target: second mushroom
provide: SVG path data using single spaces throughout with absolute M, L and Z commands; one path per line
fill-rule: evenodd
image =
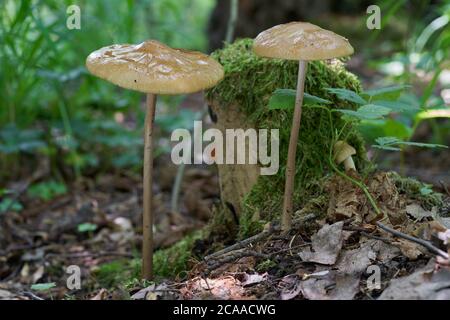
M 293 211 L 293 197 L 296 155 L 302 110 L 305 83 L 308 61 L 319 60 L 326 60 L 351 55 L 354 51 L 348 40 L 330 31 L 321 28 L 313 24 L 302 22 L 292 22 L 286 24 L 278 25 L 260 33 L 255 39 L 253 49 L 256 54 L 263 57 L 293 60 L 299 61 L 299 65 L 295 106 L 291 130 L 285 176 L 285 190 L 283 202 L 283 210 L 281 220 L 281 227 L 283 231 L 290 230 Z
M 95 51 L 88 56 L 86 63 L 87 68 L 92 74 L 109 81 L 121 87 L 146 93 L 147 97 L 146 103 L 147 109 L 145 121 L 143 189 L 143 233 L 142 256 L 142 278 L 149 280 L 153 278 L 153 222 L 152 199 L 153 143 L 153 129 L 157 94 L 165 94 L 170 95 L 194 93 L 215 86 L 224 76 L 223 68 L 220 64 L 208 56 L 199 52 L 171 48 L 157 41 L 151 40 L 136 45 L 124 44 L 108 46 Z

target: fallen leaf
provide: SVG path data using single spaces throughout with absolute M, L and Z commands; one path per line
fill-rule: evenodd
M 255 274 L 245 274 L 244 282 L 243 280 L 242 282 L 242 286 L 248 286 L 262 282 L 266 280 L 267 278 L 267 273 L 261 274 L 257 274 L 257 273 Z
M 162 298 L 168 287 L 165 283 L 162 283 L 157 286 L 154 284 L 140 290 L 131 296 L 132 301 L 133 300 L 157 300 L 161 298 Z
M 425 267 L 417 271 L 410 275 L 396 279 L 391 280 L 389 285 L 382 293 L 378 300 L 438 300 L 450 300 L 450 270 L 442 268 L 436 271 L 431 271 L 431 277 L 430 274 L 430 269 L 433 270 L 433 262 Z
M 105 300 L 108 294 L 107 290 L 103 288 L 95 295 L 95 296 L 90 299 L 91 300 Z
M 403 255 L 404 255 L 411 260 L 416 260 L 421 254 L 422 256 L 422 252 L 420 249 L 421 247 L 417 244 L 407 240 L 403 239 L 399 239 L 394 242 L 394 243 L 398 245 Z
M 16 296 L 11 292 L 6 290 L 0 289 L 0 300 L 10 300 L 14 298 Z
M 428 211 L 422 208 L 420 205 L 416 204 L 411 204 L 407 206 L 406 207 L 406 212 L 418 221 L 420 221 L 426 218 L 433 217 L 435 213 L 436 215 L 437 209 L 438 208 L 434 207 L 433 207 L 432 211 Z
M 367 241 L 362 243 L 360 247 L 352 250 L 343 250 L 336 265 L 335 266 L 340 274 L 351 274 L 356 275 L 358 278 L 377 257 L 377 254 L 373 247 L 376 243 L 373 241 Z
M 319 264 L 331 265 L 335 263 L 341 249 L 343 240 L 343 234 L 342 230 L 343 226 L 343 221 L 341 221 L 331 225 L 324 225 L 311 239 L 313 252 L 309 251 L 303 251 L 299 253 L 299 255 L 303 261 L 321 263 Z
M 301 288 L 300 283 L 297 276 L 295 275 L 288 275 L 284 277 L 283 277 L 279 283 L 278 285 L 281 290 L 280 297 L 281 300 L 289 300 L 293 299 L 299 295 L 301 291 Z

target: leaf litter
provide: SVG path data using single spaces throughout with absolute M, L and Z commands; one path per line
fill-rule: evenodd
M 281 299 L 285 300 L 298 299 L 324 300 L 339 299 L 427 299 L 431 297 L 438 299 L 448 299 L 450 290 L 450 261 L 429 252 L 422 245 L 396 236 L 377 227 L 375 222 L 381 220 L 386 225 L 400 232 L 429 242 L 439 247 L 445 252 L 450 252 L 450 231 L 436 219 L 436 207 L 429 210 L 423 207 L 417 199 L 412 199 L 398 190 L 389 173 L 380 172 L 368 178 L 367 184 L 370 192 L 380 206 L 384 216 L 377 216 L 363 194 L 358 188 L 339 177 L 333 177 L 328 181 L 327 190 L 329 197 L 327 213 L 324 218 L 317 217 L 305 223 L 296 223 L 288 235 L 276 231 L 264 241 L 253 243 L 240 251 L 253 251 L 250 264 L 241 263 L 238 274 L 233 261 L 221 265 L 219 269 L 201 273 L 203 281 L 193 274 L 193 280 L 178 283 L 183 294 L 177 297 L 181 299 L 196 299 L 205 297 L 204 290 L 209 291 L 208 298 L 234 298 Z M 208 288 L 206 282 L 214 285 L 217 281 L 227 287 L 220 292 Z M 246 287 L 242 278 L 243 273 L 247 279 L 259 279 L 252 286 Z M 267 260 L 274 262 L 263 272 L 257 271 L 260 265 L 266 264 Z M 375 287 L 368 286 L 376 272 L 379 282 Z M 198 269 L 208 269 L 208 262 L 201 261 Z M 245 259 L 240 256 L 235 262 Z M 233 251 L 224 255 L 233 255 Z M 405 290 L 411 290 L 406 295 Z

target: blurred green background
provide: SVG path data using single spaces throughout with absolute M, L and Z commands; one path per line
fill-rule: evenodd
M 141 108 L 142 94 L 121 89 L 88 74 L 84 66 L 85 59 L 89 53 L 103 46 L 115 43 L 136 43 L 151 38 L 159 40 L 171 46 L 208 52 L 213 43 L 214 25 L 226 25 L 228 10 L 223 1 L 207 0 L 144 0 L 138 1 L 100 0 L 92 1 L 20 0 L 1 0 L 0 5 L 0 186 L 5 194 L 7 184 L 33 174 L 44 158 L 50 169 L 43 193 L 50 197 L 54 193 L 65 192 L 64 184 L 81 177 L 122 170 L 141 171 L 141 157 L 143 112 Z M 367 16 L 365 9 L 371 3 L 350 1 L 335 3 L 331 1 L 324 12 L 310 17 L 295 17 L 292 12 L 281 15 L 279 23 L 296 19 L 308 19 L 348 37 L 355 47 L 357 54 L 349 61 L 349 68 L 361 78 L 365 87 L 370 88 L 396 84 L 411 84 L 412 88 L 403 93 L 398 102 L 415 107 L 382 120 L 366 121 L 360 127 L 370 145 L 375 138 L 381 136 L 393 136 L 403 140 L 417 139 L 423 142 L 447 144 L 449 139 L 450 69 L 449 53 L 450 43 L 450 4 L 446 1 L 401 1 L 374 1 L 382 10 L 382 30 L 370 30 L 365 27 Z M 267 6 L 266 14 L 276 17 L 277 9 L 275 2 L 241 1 L 239 20 L 236 32 L 237 36 L 254 36 L 256 29 L 260 31 L 267 27 L 256 20 L 260 9 Z M 183 126 L 187 120 L 195 118 L 192 111 L 183 110 L 181 116 L 175 109 L 184 97 L 166 98 L 162 100 L 169 108 L 161 112 L 157 120 L 161 127 Z M 70 30 L 66 28 L 67 6 L 77 4 L 81 9 L 81 30 Z M 269 18 L 263 22 L 274 25 Z
M 7 0 L 0 2 L 0 57 L 1 61 L 0 78 L 1 97 L 0 120 L 0 181 L 5 182 L 9 179 L 17 179 L 33 170 L 33 159 L 41 157 L 51 157 L 53 174 L 60 175 L 58 168 L 69 166 L 64 171 L 70 176 L 82 174 L 83 170 L 109 170 L 114 167 L 119 168 L 140 166 L 139 146 L 143 143 L 140 128 L 143 121 L 143 115 L 139 108 L 140 93 L 123 90 L 89 75 L 84 66 L 87 55 L 98 48 L 115 43 L 136 43 L 150 38 L 157 39 L 171 46 L 204 51 L 207 45 L 205 26 L 214 0 L 181 0 L 121 1 L 117 0 L 77 1 L 82 16 L 80 30 L 69 30 L 66 26 L 66 9 L 74 1 Z M 122 120 L 129 112 L 133 112 L 133 119 Z M 176 101 L 168 105 L 176 105 Z

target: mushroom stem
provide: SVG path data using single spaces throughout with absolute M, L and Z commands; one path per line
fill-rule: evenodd
M 144 128 L 144 144 L 143 195 L 143 226 L 142 263 L 142 278 L 150 281 L 153 277 L 153 224 L 152 201 L 152 182 L 153 160 L 153 140 L 152 138 L 155 113 L 156 99 L 156 94 L 147 94 L 146 105 L 146 114 Z
M 356 171 L 356 168 L 353 160 L 351 156 L 349 156 L 349 157 L 345 159 L 343 163 L 344 165 L 344 167 L 346 171 L 351 170 L 351 169 Z
M 298 78 L 294 113 L 290 137 L 287 162 L 286 166 L 285 183 L 285 188 L 283 208 L 281 223 L 281 228 L 284 232 L 291 228 L 291 224 L 293 209 L 293 195 L 295 172 L 296 152 L 301 118 L 304 93 L 305 78 L 307 69 L 307 61 L 301 60 L 300 59 L 299 64 Z

